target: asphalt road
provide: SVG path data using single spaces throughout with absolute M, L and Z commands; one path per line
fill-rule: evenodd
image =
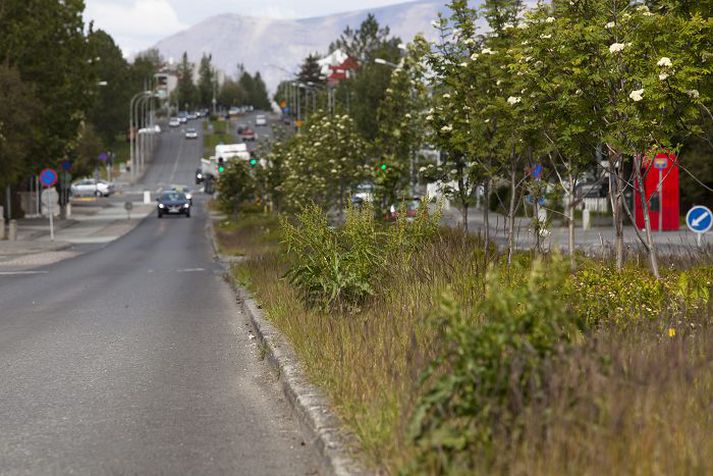
M 33 274 L 0 276 L 0 474 L 315 474 L 319 467 L 310 442 L 306 441 L 267 364 L 260 360 L 260 352 L 212 256 L 205 230 L 204 199 L 198 197 L 192 218 L 148 218 L 120 240 L 70 260 L 35 270 Z M 159 153 L 144 180 L 148 188 L 162 184 L 191 183 L 202 141 L 185 141 L 178 130 L 163 134 Z

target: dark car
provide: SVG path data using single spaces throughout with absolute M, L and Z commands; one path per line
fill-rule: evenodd
M 185 215 L 186 217 L 190 217 L 190 211 L 191 205 L 185 194 L 177 191 L 165 191 L 157 199 L 157 212 L 158 218 L 162 218 L 165 215 L 170 214 Z

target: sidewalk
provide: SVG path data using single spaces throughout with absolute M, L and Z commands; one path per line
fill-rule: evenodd
M 69 219 L 54 221 L 55 240 L 51 241 L 48 218 L 31 218 L 18 220 L 17 241 L 0 241 L 0 270 L 14 269 L 25 269 L 40 266 L 44 266 L 79 255 L 82 251 L 74 245 L 93 244 L 104 244 L 115 240 L 129 232 L 154 210 L 153 204 L 145 205 L 141 202 L 133 202 L 130 221 L 123 203 L 103 201 L 95 202 L 73 202 L 72 215 Z

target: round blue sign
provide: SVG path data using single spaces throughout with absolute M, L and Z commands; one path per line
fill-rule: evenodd
M 41 171 L 39 177 L 41 183 L 46 187 L 50 187 L 54 186 L 57 182 L 58 176 L 55 170 L 48 168 Z
M 690 230 L 696 233 L 700 233 L 700 234 L 708 232 L 713 226 L 713 214 L 710 209 L 704 206 L 694 206 L 688 213 L 686 217 L 686 222 Z
M 108 154 L 105 152 L 101 152 L 98 157 L 99 160 L 103 162 L 107 161 L 108 159 Z
M 70 160 L 64 160 L 63 162 L 62 160 L 61 166 L 62 170 L 67 171 L 69 171 L 70 170 L 72 165 Z

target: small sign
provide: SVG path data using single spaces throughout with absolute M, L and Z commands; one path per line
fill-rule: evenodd
M 134 203 L 126 201 L 124 205 L 125 210 L 130 211 L 133 209 L 133 204 Z
M 58 176 L 56 171 L 50 168 L 46 168 L 40 172 L 39 178 L 42 185 L 48 188 L 54 186 L 58 180 Z
M 295 125 L 297 128 L 301 128 L 303 126 L 304 122 L 303 120 L 297 120 L 295 121 Z
M 668 166 L 668 157 L 662 156 L 654 158 L 654 162 L 653 165 L 655 169 L 661 170 L 665 170 Z
M 64 171 L 68 171 L 71 169 L 72 165 L 71 161 L 69 160 L 63 160 L 61 163 L 61 169 Z
M 98 160 L 104 162 L 106 162 L 108 159 L 109 158 L 107 153 L 105 152 L 101 152 L 98 157 Z
M 287 102 L 284 100 L 283 99 L 280 103 L 280 108 L 284 110 L 287 106 Z
M 533 166 L 532 172 L 531 172 L 534 179 L 539 180 L 542 178 L 543 172 L 543 167 L 541 164 L 537 164 L 534 168 Z
M 704 234 L 711 230 L 713 226 L 713 214 L 710 209 L 704 206 L 694 206 L 688 213 L 686 217 L 686 222 L 690 230 L 695 233 Z

